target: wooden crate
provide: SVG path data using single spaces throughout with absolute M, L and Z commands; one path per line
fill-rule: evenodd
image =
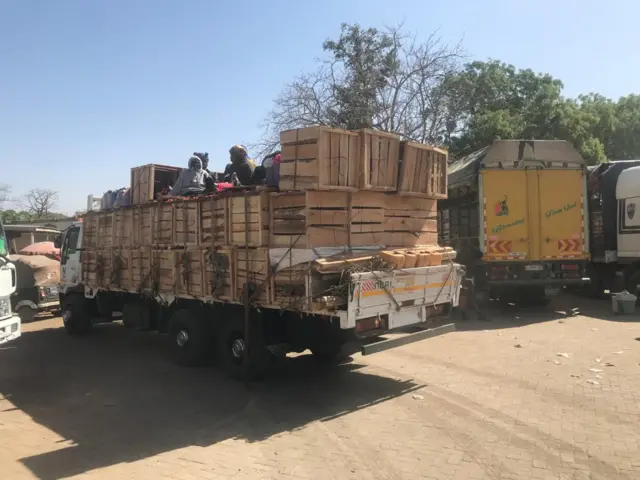
M 109 285 L 111 289 L 123 290 L 127 291 L 131 289 L 131 259 L 130 254 L 131 252 L 129 248 L 115 248 L 109 252 L 110 256 Z
M 203 256 L 201 248 L 190 248 L 173 252 L 176 266 L 175 271 L 176 279 L 175 277 L 176 292 L 178 295 L 196 298 L 201 298 L 207 295 L 205 276 L 205 270 L 203 262 Z
M 348 218 L 349 210 L 349 192 L 333 192 L 308 191 L 304 192 L 271 193 L 270 236 L 270 247 L 310 248 L 333 246 L 343 246 L 349 244 Z
M 366 129 L 359 130 L 361 140 L 360 163 L 361 180 L 360 188 L 365 190 L 382 191 L 388 192 L 397 190 L 398 186 L 398 177 L 400 157 L 400 136 L 390 133 Z
M 233 274 L 234 268 L 234 250 L 230 248 L 207 248 L 202 250 L 204 274 L 205 296 L 210 296 L 217 300 L 228 301 L 235 301 L 235 278 Z
M 142 166 L 131 168 L 131 200 L 133 205 L 142 204 L 147 203 L 156 199 L 158 193 L 166 187 L 173 186 L 183 168 L 177 167 L 154 164 L 148 164 Z
M 152 203 L 133 208 L 133 247 L 150 247 L 153 245 L 154 231 L 154 224 L 156 215 L 157 203 Z
M 174 202 L 174 213 L 175 217 L 174 226 L 175 226 L 173 244 L 176 246 L 198 246 L 200 242 L 200 211 L 201 205 L 205 201 L 193 200 Z
M 318 126 L 307 128 L 282 131 L 280 135 L 281 150 L 280 177 L 279 185 L 281 191 L 294 190 L 337 190 L 356 191 L 360 185 L 358 166 L 360 159 L 360 138 L 358 133 Z
M 175 206 L 174 202 L 168 203 L 156 203 L 152 212 L 153 220 L 152 228 L 153 232 L 153 238 L 152 242 L 153 246 L 160 246 L 169 247 L 174 245 L 174 241 L 176 228 L 174 210 L 175 210 Z
M 199 224 L 200 242 L 201 246 L 223 246 L 228 245 L 229 241 L 228 236 L 228 198 L 207 197 L 200 202 L 200 220 Z
M 269 248 L 236 248 L 234 253 L 235 295 L 235 300 L 244 303 L 244 292 L 248 285 L 250 295 L 252 304 L 270 304 L 272 299 L 271 278 L 269 274 Z
M 119 247 L 131 247 L 133 244 L 133 232 L 134 224 L 133 226 L 134 210 L 129 208 L 115 210 L 113 213 L 113 236 L 114 246 Z
M 85 217 L 83 221 L 83 247 L 100 249 L 113 247 L 113 223 L 114 215 L 112 211 L 99 212 L 89 212 Z
M 130 290 L 142 293 L 153 293 L 156 289 L 156 282 L 155 265 L 153 255 L 153 250 L 150 247 L 130 250 Z
M 233 246 L 244 246 L 247 244 L 251 247 L 267 246 L 269 241 L 269 206 L 270 194 L 267 192 L 249 192 L 245 194 L 228 197 L 227 206 L 229 244 Z
M 384 227 L 387 246 L 397 246 L 412 247 L 420 245 L 431 245 L 437 243 L 437 201 L 430 199 L 403 197 L 388 195 L 386 199 Z
M 387 240 L 385 230 L 385 216 L 387 203 L 390 197 L 389 195 L 379 192 L 375 192 L 360 191 L 351 194 L 349 204 L 349 245 L 353 247 L 360 246 L 387 245 Z
M 109 288 L 111 284 L 111 271 L 112 253 L 110 250 L 94 249 L 83 249 L 82 261 L 83 277 L 83 282 L 87 285 L 94 288 Z
M 398 195 L 438 199 L 447 198 L 447 167 L 448 151 L 431 146 L 410 142 L 402 142 L 402 163 L 398 188 Z
M 308 277 L 310 268 L 309 262 L 293 266 L 274 273 L 270 281 L 272 294 L 271 303 L 279 306 L 285 309 L 298 310 L 304 310 L 310 308 L 311 300 L 309 293 Z

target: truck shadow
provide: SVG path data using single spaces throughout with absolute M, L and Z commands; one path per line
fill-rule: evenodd
M 182 369 L 166 360 L 165 338 L 160 335 L 132 333 L 115 324 L 102 326 L 86 339 L 69 338 L 62 328 L 25 332 L 14 348 L 0 351 L 0 393 L 18 409 L 22 410 L 35 421 L 62 437 L 60 449 L 20 459 L 40 479 L 56 479 L 76 475 L 99 468 L 138 460 L 192 445 L 207 446 L 229 439 L 242 439 L 249 442 L 259 442 L 277 434 L 301 429 L 311 422 L 328 420 L 409 393 L 423 386 L 410 381 L 401 381 L 365 373 L 362 365 L 352 363 L 332 368 L 316 366 L 309 355 L 292 358 L 282 364 L 266 382 L 247 385 L 230 380 L 216 369 Z

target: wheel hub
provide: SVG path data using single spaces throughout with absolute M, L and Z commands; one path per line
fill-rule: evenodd
M 189 338 L 189 333 L 185 330 L 180 330 L 177 334 L 176 339 L 177 343 L 180 347 L 184 347 L 188 342 Z
M 241 360 L 244 356 L 245 344 L 244 340 L 241 338 L 236 338 L 232 343 L 231 347 L 232 353 L 235 359 L 237 360 Z

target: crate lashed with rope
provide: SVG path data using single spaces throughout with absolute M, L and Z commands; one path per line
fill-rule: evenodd
M 229 197 L 221 197 L 209 196 L 199 202 L 199 225 L 200 245 L 204 247 L 214 246 L 218 247 L 222 247 L 229 244 L 229 231 L 227 227 L 229 220 L 229 208 L 228 210 Z
M 210 247 L 202 249 L 202 260 L 204 271 L 204 279 L 205 291 L 207 295 L 214 300 L 221 301 L 236 301 L 235 295 L 236 293 L 235 286 L 234 249 L 229 247 Z

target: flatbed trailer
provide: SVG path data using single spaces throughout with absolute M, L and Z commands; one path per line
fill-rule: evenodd
M 358 351 L 367 355 L 448 332 L 455 328 L 446 320 L 458 303 L 464 267 L 454 262 L 455 251 L 431 245 L 394 250 L 395 257 L 412 259 L 402 269 L 383 260 L 384 245 L 351 248 L 347 253 L 335 248 L 297 248 L 298 234 L 288 247 L 259 246 L 264 222 L 273 226 L 273 208 L 256 208 L 256 197 L 267 198 L 263 193 L 228 195 L 222 221 L 216 217 L 216 206 L 208 199 L 174 202 L 173 206 L 161 202 L 117 210 L 89 212 L 82 221 L 71 226 L 61 239 L 61 276 L 60 297 L 65 328 L 72 335 L 88 334 L 94 324 L 121 318 L 125 326 L 139 330 L 154 330 L 169 334 L 171 348 L 178 364 L 197 365 L 215 356 L 232 377 L 251 378 L 262 374 L 274 358 L 308 349 L 320 360 L 334 363 Z M 385 341 L 384 335 L 408 327 L 420 327 L 418 332 Z M 216 223 L 227 238 L 216 243 Z M 307 235 L 305 247 L 321 237 Z M 233 222 L 244 222 L 243 228 L 235 228 Z M 159 241 L 170 234 L 172 240 Z

